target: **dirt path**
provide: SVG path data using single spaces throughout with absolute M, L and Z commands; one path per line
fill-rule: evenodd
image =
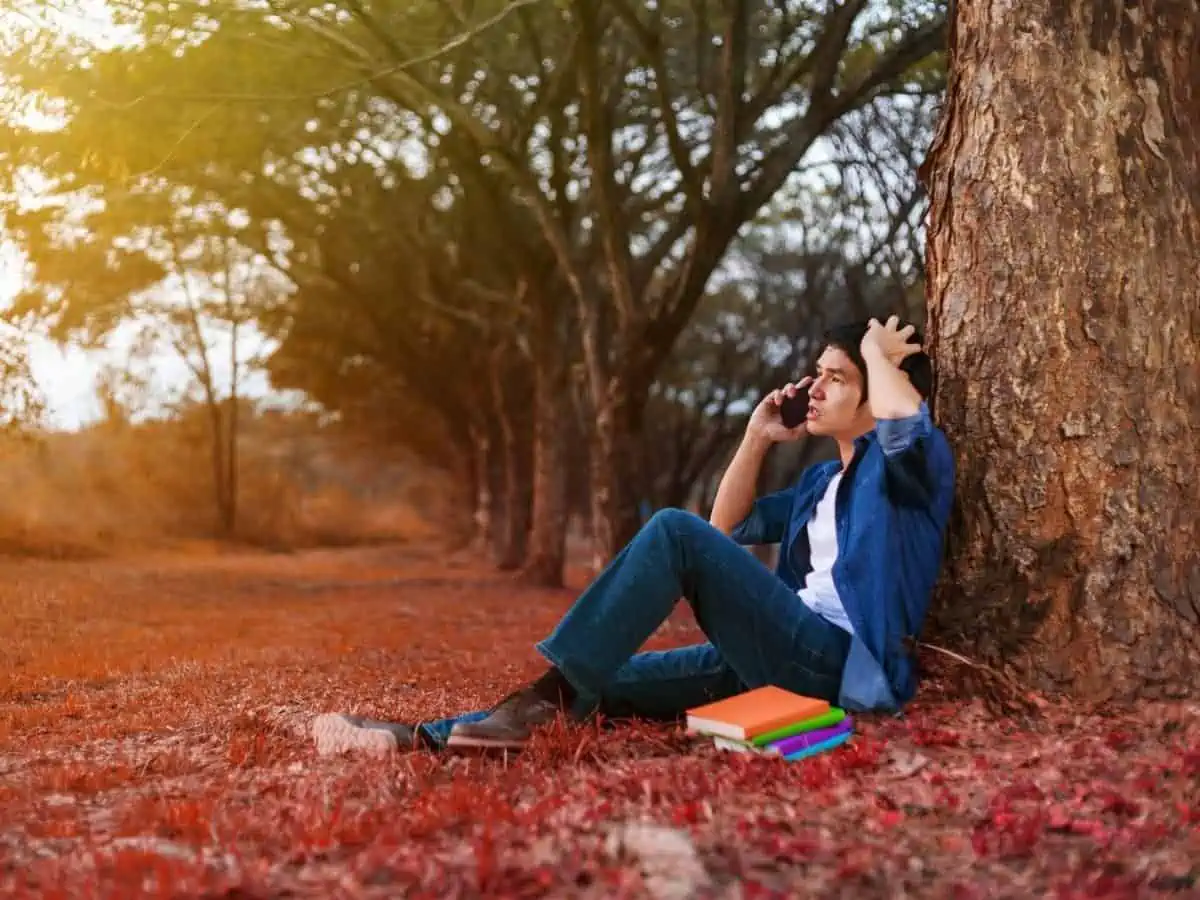
M 719 754 L 666 727 L 579 728 L 545 734 L 522 758 L 506 761 L 410 754 L 383 761 L 317 758 L 303 732 L 312 713 L 335 709 L 406 718 L 427 718 L 489 703 L 541 668 L 532 646 L 570 602 L 572 593 L 518 590 L 505 578 L 424 546 L 279 555 L 242 555 L 71 563 L 0 562 L 0 895 L 20 897 L 397 897 L 512 896 L 1127 897 L 1200 896 L 1200 710 L 1162 704 L 1122 717 L 1081 716 L 1053 707 L 1031 729 L 992 717 L 978 705 L 937 701 L 932 689 L 905 720 L 867 721 L 850 749 L 798 764 Z M 663 647 L 695 638 L 689 618 L 680 614 L 653 642 Z

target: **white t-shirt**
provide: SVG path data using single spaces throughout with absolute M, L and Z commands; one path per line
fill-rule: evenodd
M 838 593 L 833 579 L 832 570 L 838 554 L 835 508 L 837 489 L 842 477 L 840 471 L 833 478 L 816 508 L 814 516 L 806 527 L 810 548 L 812 571 L 808 573 L 804 585 L 798 592 L 800 598 L 807 606 L 827 620 L 853 635 L 853 628 Z

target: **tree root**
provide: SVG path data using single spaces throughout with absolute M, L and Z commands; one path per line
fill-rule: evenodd
M 1037 692 L 1022 685 L 1009 675 L 983 663 L 971 659 L 954 651 L 926 642 L 917 642 L 916 646 L 925 651 L 931 651 L 964 667 L 952 675 L 940 669 L 932 673 L 948 696 L 966 696 L 979 698 L 993 711 L 1004 715 L 1021 714 L 1034 717 L 1051 704 Z

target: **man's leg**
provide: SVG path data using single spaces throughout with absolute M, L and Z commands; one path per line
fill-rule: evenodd
M 669 720 L 677 718 L 690 708 L 737 694 L 746 688 L 710 643 L 663 651 L 654 651 L 637 654 L 621 667 L 599 697 L 598 711 L 611 718 L 632 717 Z M 455 725 L 475 723 L 487 718 L 492 710 L 482 710 L 420 724 L 417 728 L 421 739 L 432 747 L 444 747 Z
M 745 690 L 745 686 L 712 645 L 708 643 L 662 651 L 637 653 L 621 668 L 600 694 L 597 711 L 609 718 L 639 718 L 671 721 L 682 716 L 688 709 L 734 695 Z M 491 710 L 480 710 L 437 720 L 413 724 L 384 722 L 351 715 L 327 714 L 317 718 L 312 726 L 318 752 L 324 755 L 352 750 L 383 754 L 399 750 L 444 748 L 454 727 L 480 721 L 491 715 Z
M 480 710 L 432 721 L 420 723 L 417 727 L 421 738 L 427 742 L 434 748 L 441 748 L 445 746 L 451 731 L 455 725 L 473 723 L 484 719 L 490 714 L 491 710 Z
M 445 747 L 450 732 L 457 723 L 472 723 L 486 718 L 492 710 L 481 710 L 427 722 L 396 722 L 372 719 L 357 715 L 337 713 L 327 713 L 316 716 L 309 726 L 319 755 L 331 755 L 351 751 L 382 755 L 394 752 L 422 749 L 435 750 Z
M 576 715 L 596 709 L 626 663 L 669 614 L 680 597 L 686 598 L 719 657 L 746 688 L 770 683 L 813 696 L 836 699 L 850 635 L 813 613 L 787 586 L 743 548 L 698 516 L 674 509 L 657 513 L 578 599 L 549 637 L 536 646 L 554 668 L 540 683 L 500 704 L 492 715 L 477 722 L 453 727 L 450 744 L 511 746 L 522 742 L 530 727 L 552 719 L 558 708 L 542 688 L 557 677 Z
M 745 685 L 710 642 L 664 651 L 649 651 L 636 654 L 621 667 L 602 691 L 598 703 L 598 712 L 610 718 L 641 718 L 659 720 L 674 720 L 685 714 L 688 709 L 738 694 L 745 690 Z

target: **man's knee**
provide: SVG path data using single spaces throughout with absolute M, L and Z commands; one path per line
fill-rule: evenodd
M 678 508 L 663 508 L 656 511 L 646 525 L 665 530 L 669 533 L 678 534 L 696 530 L 698 526 L 706 525 L 707 522 L 692 512 Z
M 720 536 L 720 532 L 704 518 L 687 510 L 676 508 L 665 508 L 656 511 L 647 523 L 647 528 L 658 530 L 673 542 L 677 542 Z

